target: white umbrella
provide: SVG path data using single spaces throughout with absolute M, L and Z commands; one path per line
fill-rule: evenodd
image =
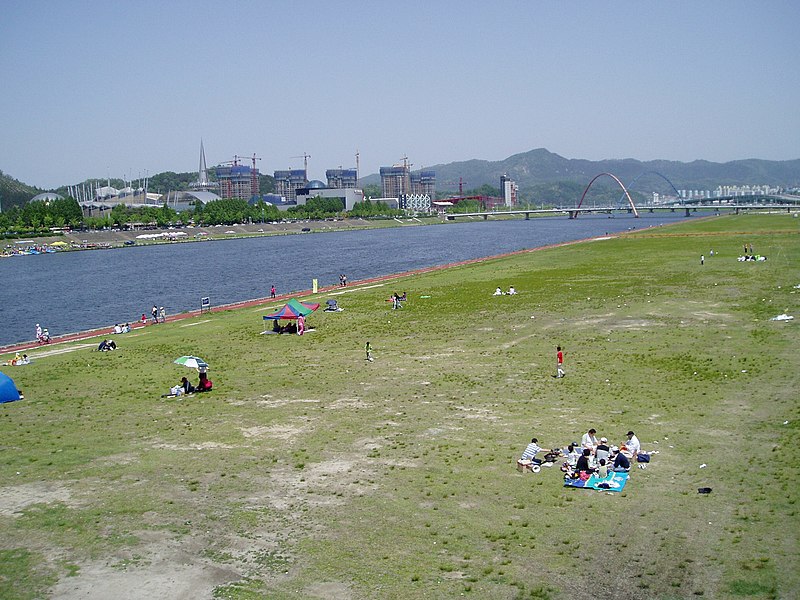
M 192 356 L 182 356 L 172 362 L 176 364 L 182 365 L 191 368 L 193 368 L 199 371 L 204 371 L 209 369 L 209 365 L 202 359 L 198 357 Z

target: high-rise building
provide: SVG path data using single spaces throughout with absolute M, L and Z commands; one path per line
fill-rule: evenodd
M 233 165 L 216 167 L 216 171 L 217 179 L 219 184 L 221 198 L 238 198 L 248 200 L 254 195 L 258 193 L 258 169 L 243 165 L 236 164 L 236 160 Z
M 423 196 L 427 195 L 431 198 L 435 198 L 435 184 L 436 182 L 435 171 L 431 170 L 424 170 L 412 173 L 411 174 L 411 193 L 414 195 Z
M 326 170 L 327 188 L 343 189 L 356 188 L 357 186 L 357 169 L 340 169 L 330 169 Z
M 286 170 L 274 171 L 275 189 L 275 194 L 283 197 L 286 202 L 295 202 L 297 198 L 297 190 L 306 187 L 308 184 L 307 174 L 305 169 Z
M 390 167 L 381 167 L 380 172 L 383 198 L 398 198 L 403 195 L 428 195 L 434 198 L 435 188 L 435 171 L 425 170 L 412 173 L 408 162 L 405 158 L 403 164 Z
M 402 194 L 407 194 L 411 192 L 410 175 L 410 169 L 406 164 L 401 166 L 381 167 L 380 172 L 382 187 L 382 195 L 386 198 L 399 198 Z
M 518 192 L 518 185 L 506 175 L 502 174 L 500 180 L 500 185 L 504 203 L 505 206 L 510 207 L 517 206 L 518 200 L 517 196 Z

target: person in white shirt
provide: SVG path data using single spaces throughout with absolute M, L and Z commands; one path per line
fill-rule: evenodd
M 497 296 L 499 295 L 503 295 L 503 293 L 500 287 L 497 287 L 493 295 Z
M 632 430 L 627 433 L 628 440 L 625 442 L 625 446 L 635 460 L 637 455 L 641 452 L 641 445 L 639 440 L 636 436 Z
M 593 427 L 588 432 L 583 435 L 581 441 L 581 447 L 585 449 L 590 449 L 593 453 L 598 444 L 597 438 L 595 437 L 596 431 Z
M 573 470 L 577 463 L 578 459 L 582 454 L 579 450 L 576 445 L 570 444 L 568 447 L 568 451 L 566 459 L 567 463 Z
M 507 294 L 510 295 L 515 295 L 516 293 L 516 291 L 514 287 L 512 286 L 510 286 Z

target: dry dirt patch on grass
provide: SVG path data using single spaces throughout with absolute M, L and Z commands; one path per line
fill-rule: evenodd
M 140 457 L 132 453 L 122 453 L 113 455 L 99 457 L 93 460 L 92 464 L 96 466 L 108 467 L 113 466 L 121 466 L 133 464 L 139 462 Z
M 339 409 L 360 408 L 368 408 L 372 406 L 372 403 L 368 402 L 356 397 L 342 397 L 344 398 L 339 398 L 331 403 L 326 405 L 325 408 L 335 410 Z
M 573 320 L 572 325 L 579 327 L 585 326 L 598 327 L 603 327 L 609 332 L 615 329 L 640 330 L 658 326 L 664 324 L 652 319 L 625 317 L 621 317 L 613 312 L 609 314 L 599 315 Z
M 351 590 L 347 584 L 334 582 L 322 582 L 311 585 L 305 588 L 304 592 L 308 597 L 329 600 L 350 600 L 352 596 Z
M 153 444 L 153 448 L 158 449 L 186 451 L 205 450 L 212 450 L 219 449 L 224 450 L 236 448 L 238 446 L 209 441 L 200 443 L 185 445 L 181 445 L 166 443 L 159 443 Z
M 61 579 L 52 590 L 52 597 L 64 600 L 75 600 L 89 598 L 124 600 L 138 600 L 142 598 L 168 598 L 178 600 L 210 600 L 213 596 L 213 589 L 219 585 L 240 579 L 242 575 L 232 569 L 220 567 L 199 558 L 196 544 L 182 540 L 164 539 L 163 535 L 144 532 L 143 536 L 150 535 L 152 539 L 137 551 L 136 556 L 122 557 L 82 564 L 77 575 Z
M 61 502 L 67 504 L 73 499 L 69 489 L 65 484 L 54 482 L 36 482 L 17 485 L 0 487 L 0 516 L 19 516 L 24 509 L 35 504 L 46 504 L 54 502 Z
M 307 465 L 302 469 L 290 467 L 273 470 L 264 498 L 274 509 L 293 512 L 295 518 L 300 518 L 298 510 L 305 506 L 318 507 L 344 504 L 347 497 L 360 496 L 377 489 L 377 484 L 367 482 L 375 475 L 375 469 L 364 461 L 354 458 L 338 457 L 333 459 Z
M 273 398 L 272 394 L 264 394 L 255 399 L 251 398 L 246 400 L 232 400 L 228 402 L 231 406 L 244 406 L 254 402 L 258 406 L 262 406 L 268 408 L 279 408 L 293 404 L 303 403 L 312 404 L 319 404 L 319 400 L 315 398 Z
M 725 324 L 724 322 L 732 320 L 733 316 L 728 313 L 723 313 L 707 311 L 696 311 L 691 313 L 691 316 L 696 319 L 706 322 L 707 321 L 712 321 L 718 323 Z
M 267 426 L 258 426 L 241 429 L 242 433 L 245 438 L 260 438 L 271 437 L 285 442 L 290 441 L 300 435 L 308 432 L 312 428 L 309 420 L 296 425 L 288 424 L 278 424 Z
M 474 407 L 470 407 L 457 405 L 454 408 L 465 413 L 463 416 L 468 419 L 478 419 L 486 421 L 496 421 L 501 417 L 494 415 L 490 409 Z

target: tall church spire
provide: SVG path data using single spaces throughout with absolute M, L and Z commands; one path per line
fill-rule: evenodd
M 209 182 L 208 179 L 206 161 L 204 153 L 204 148 L 202 139 L 201 137 L 200 152 L 200 160 L 198 178 L 198 182 L 200 186 L 207 186 Z
M 201 137 L 200 150 L 200 157 L 197 181 L 191 184 L 190 189 L 198 191 L 210 191 L 218 189 L 218 183 L 209 180 L 204 150 L 204 145 Z

